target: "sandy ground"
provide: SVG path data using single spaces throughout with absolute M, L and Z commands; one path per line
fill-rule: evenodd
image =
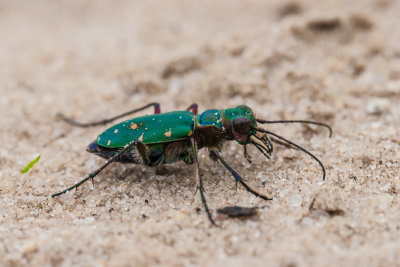
M 400 2 L 395 0 L 321 1 L 182 1 L 0 1 L 0 107 L 1 111 L 0 192 L 0 266 L 149 266 L 153 265 L 188 266 L 193 265 L 266 266 L 381 266 L 400 265 L 399 143 L 400 93 Z M 327 180 L 322 182 L 319 165 L 305 154 L 276 145 L 273 159 L 267 160 L 252 148 L 253 164 L 246 163 L 239 144 L 225 143 L 223 156 L 256 189 L 272 196 L 274 200 L 266 202 L 237 187 L 230 173 L 219 164 L 209 160 L 207 151 L 200 152 L 200 162 L 208 203 L 219 227 L 212 227 L 205 214 L 195 187 L 193 167 L 180 163 L 168 166 L 169 175 L 157 176 L 152 168 L 114 163 L 98 176 L 92 191 L 89 182 L 70 194 L 54 199 L 50 195 L 74 183 L 102 164 L 103 160 L 85 151 L 86 146 L 107 127 L 75 128 L 55 118 L 57 111 L 83 121 L 92 121 L 117 114 L 153 101 L 160 101 L 163 111 L 180 110 L 195 102 L 199 103 L 200 111 L 210 108 L 225 108 L 243 104 L 250 105 L 261 119 L 311 119 L 329 123 L 335 131 L 331 139 L 325 129 L 295 125 L 271 125 L 267 128 L 283 135 L 308 149 L 322 160 L 327 169 Z M 256 216 L 246 219 L 231 219 L 217 214 L 216 209 L 229 205 L 265 206 Z M 27 173 L 22 175 L 19 171 L 39 153 L 42 159 Z

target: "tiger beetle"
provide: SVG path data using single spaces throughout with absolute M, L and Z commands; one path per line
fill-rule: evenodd
M 86 150 L 108 160 L 102 166 L 74 185 L 58 193 L 52 195 L 53 198 L 78 187 L 87 181 L 92 179 L 113 162 L 131 163 L 156 167 L 166 164 L 182 161 L 188 164 L 194 164 L 197 187 L 207 215 L 211 223 L 215 225 L 205 199 L 202 177 L 200 176 L 198 158 L 198 149 L 208 148 L 210 158 L 215 161 L 219 160 L 245 189 L 256 196 L 266 200 L 273 199 L 251 188 L 242 178 L 223 158 L 220 153 L 223 142 L 234 140 L 244 147 L 244 158 L 251 163 L 246 147 L 252 144 L 268 159 L 273 151 L 273 142 L 295 148 L 311 156 L 321 166 L 323 174 L 323 181 L 325 177 L 325 169 L 321 161 L 307 150 L 287 139 L 268 130 L 258 127 L 258 124 L 301 123 L 318 125 L 328 128 L 331 137 L 332 131 L 330 126 L 319 122 L 304 120 L 282 120 L 272 121 L 256 118 L 254 112 L 247 105 L 240 105 L 234 108 L 224 109 L 209 109 L 198 115 L 198 104 L 193 104 L 184 111 L 161 112 L 159 103 L 151 103 L 140 108 L 132 110 L 112 118 L 90 123 L 79 123 L 58 113 L 59 118 L 73 126 L 86 127 L 103 125 L 143 110 L 150 107 L 154 107 L 154 114 L 126 120 L 111 127 L 99 135 L 96 140 L 88 145 Z

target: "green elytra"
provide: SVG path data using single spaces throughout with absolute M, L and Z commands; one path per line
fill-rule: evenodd
M 215 224 L 208 208 L 204 194 L 202 179 L 200 175 L 197 156 L 198 150 L 205 147 L 209 149 L 210 158 L 215 161 L 220 161 L 231 173 L 237 182 L 243 185 L 246 190 L 265 200 L 272 200 L 263 194 L 251 188 L 242 178 L 220 155 L 222 144 L 227 141 L 234 140 L 243 146 L 245 159 L 251 162 L 245 146 L 252 145 L 268 158 L 273 150 L 272 141 L 280 144 L 289 145 L 306 153 L 316 160 L 323 170 L 323 180 L 325 176 L 325 169 L 320 160 L 300 146 L 270 131 L 257 127 L 258 123 L 264 124 L 281 123 L 307 123 L 327 127 L 331 133 L 331 128 L 327 124 L 311 121 L 302 120 L 268 121 L 256 118 L 253 111 L 248 106 L 240 105 L 234 108 L 222 109 L 209 109 L 197 116 L 197 104 L 193 104 L 185 111 L 176 111 L 165 113 L 160 113 L 160 105 L 156 103 L 151 103 L 145 106 L 111 118 L 92 123 L 79 123 L 60 114 L 59 117 L 71 125 L 83 127 L 102 125 L 153 106 L 156 114 L 138 117 L 123 121 L 109 128 L 99 135 L 97 139 L 88 146 L 86 150 L 108 160 L 102 166 L 74 185 L 58 193 L 51 195 L 55 197 L 76 188 L 88 180 L 92 179 L 111 163 L 116 162 L 140 164 L 151 166 L 157 166 L 182 160 L 189 164 L 195 163 L 195 175 L 198 182 L 197 186 L 206 212 L 211 222 Z
M 98 145 L 109 148 L 114 148 L 123 147 L 134 140 L 138 140 L 145 144 L 152 144 L 170 142 L 185 139 L 193 135 L 195 120 L 193 113 L 186 111 L 175 111 L 173 112 L 163 113 L 139 117 L 124 121 L 111 127 L 98 136 L 97 141 Z
M 116 148 L 123 147 L 134 140 L 138 140 L 145 144 L 153 144 L 177 141 L 186 139 L 194 135 L 196 129 L 203 127 L 208 127 L 212 126 L 219 130 L 223 131 L 223 120 L 233 121 L 237 116 L 246 117 L 252 121 L 252 126 L 256 126 L 256 123 L 253 111 L 247 106 L 241 105 L 234 108 L 221 110 L 213 109 L 207 110 L 200 115 L 196 115 L 188 111 L 178 111 L 149 115 L 138 117 L 124 121 L 111 127 L 98 136 L 97 141 L 98 145 L 109 148 Z

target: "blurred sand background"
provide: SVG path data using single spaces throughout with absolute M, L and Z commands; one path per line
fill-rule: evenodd
M 395 0 L 267 1 L 256 0 L 194 1 L 173 0 L 169 1 L 4 1 L 0 1 L 0 141 L 0 266 L 189 266 L 193 265 L 216 266 L 223 263 L 227 266 L 400 266 L 399 142 L 400 94 L 400 2 Z M 223 157 L 257 189 L 275 198 L 267 203 L 237 186 L 229 172 L 208 158 L 207 151 L 201 151 L 200 162 L 208 203 L 220 228 L 210 226 L 195 186 L 193 167 L 180 163 L 168 166 L 169 175 L 157 176 L 152 168 L 114 163 L 95 179 L 94 191 L 88 182 L 71 194 L 53 200 L 50 195 L 74 183 L 102 164 L 103 160 L 84 150 L 106 127 L 76 128 L 55 119 L 55 113 L 60 112 L 84 122 L 109 117 L 153 101 L 161 102 L 162 111 L 182 110 L 194 102 L 198 102 L 200 111 L 210 108 L 225 108 L 244 103 L 251 106 L 259 118 L 268 119 L 313 119 L 331 124 L 335 134 L 329 139 L 326 129 L 296 125 L 269 125 L 268 129 L 277 132 L 307 148 L 322 160 L 327 170 L 327 180 L 322 184 L 320 167 L 308 155 L 276 145 L 272 160 L 267 160 L 252 148 L 253 165 L 244 160 L 241 147 L 233 143 L 224 145 Z M 216 209 L 229 205 L 267 206 L 250 219 L 230 219 L 216 213 Z M 26 175 L 19 171 L 39 153 L 42 158 Z

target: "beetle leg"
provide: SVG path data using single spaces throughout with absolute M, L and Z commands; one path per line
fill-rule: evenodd
M 109 159 L 100 167 L 96 170 L 88 175 L 88 176 L 72 186 L 60 192 L 50 195 L 53 197 L 55 197 L 65 193 L 73 189 L 78 187 L 90 179 L 92 179 L 96 176 L 105 168 L 114 161 L 116 160 L 123 154 L 134 147 L 137 143 L 137 141 L 133 141 L 122 149 L 122 150 L 117 153 Z
M 210 149 L 209 152 L 209 158 L 213 161 L 218 161 L 218 159 L 215 155 Z
M 193 164 L 193 160 L 190 154 L 188 154 L 184 156 L 183 160 L 185 163 L 190 165 Z
M 225 161 L 219 153 L 219 152 L 215 150 L 211 150 L 211 151 L 221 162 L 231 173 L 234 177 L 236 181 L 241 183 L 244 187 L 246 190 L 250 192 L 256 196 L 261 198 L 265 200 L 272 200 L 272 198 L 270 198 L 263 194 L 251 188 L 241 177 L 229 164 Z
M 194 103 L 186 109 L 187 111 L 192 110 L 192 113 L 196 115 L 198 114 L 198 104 L 196 103 Z
M 206 202 L 206 200 L 204 196 L 204 192 L 202 181 L 200 174 L 199 165 L 197 157 L 197 145 L 194 138 L 192 138 L 190 139 L 192 146 L 193 156 L 193 160 L 195 164 L 195 175 L 196 179 L 198 182 L 197 189 L 199 190 L 201 198 L 202 201 L 206 212 L 209 219 L 214 226 L 217 226 L 212 218 Z
M 57 114 L 56 117 L 62 120 L 71 125 L 81 127 L 88 127 L 106 124 L 118 119 L 135 113 L 143 110 L 149 107 L 153 106 L 154 108 L 155 114 L 159 114 L 161 112 L 160 108 L 160 104 L 156 102 L 153 102 L 137 109 L 132 110 L 116 116 L 111 118 L 105 119 L 95 122 L 85 123 L 81 123 L 71 119 L 65 116 L 64 114 L 60 113 Z
M 252 162 L 251 157 L 247 152 L 247 146 L 245 145 L 243 146 L 244 150 L 245 151 L 243 151 L 245 159 L 251 164 Z
M 146 165 L 150 165 L 151 161 L 149 155 L 149 150 L 146 145 L 141 142 L 137 141 L 136 146 L 136 150 L 138 154 L 137 156 L 141 158 L 142 164 Z

